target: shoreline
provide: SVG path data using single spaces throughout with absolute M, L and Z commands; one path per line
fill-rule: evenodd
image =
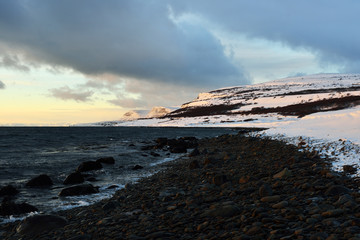
M 280 141 L 243 136 L 239 134 L 199 140 L 199 156 L 181 158 L 164 164 L 168 168 L 149 177 L 140 180 L 135 184 L 130 184 L 110 198 L 91 205 L 55 213 L 68 221 L 65 227 L 23 239 L 72 239 L 120 239 L 278 239 L 285 237 L 292 239 L 310 239 L 313 235 L 318 237 L 313 239 L 347 239 L 360 237 L 360 195 L 358 191 L 358 179 L 331 170 L 331 163 L 326 159 L 320 159 L 317 155 L 306 152 L 300 152 L 297 147 Z M 15 222 L 0 226 L 4 239 L 19 239 L 16 229 L 19 222 Z

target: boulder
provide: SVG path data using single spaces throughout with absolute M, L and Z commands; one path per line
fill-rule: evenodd
M 3 201 L 0 207 L 0 214 L 1 216 L 5 216 L 18 215 L 33 212 L 37 211 L 39 210 L 35 207 L 29 204 L 25 203 L 18 204 L 14 202 L 10 201 Z
M 85 161 L 87 162 L 83 162 L 78 166 L 77 170 L 78 172 L 82 172 L 96 170 L 102 169 L 102 166 L 100 162 L 90 161 Z
M 347 188 L 347 187 L 340 185 L 333 185 L 331 186 L 327 189 L 325 193 L 326 195 L 335 196 L 339 196 L 341 195 L 350 193 L 350 189 Z
M 59 196 L 70 196 L 87 195 L 97 193 L 99 192 L 98 187 L 94 187 L 93 185 L 89 184 L 82 184 L 84 185 L 79 185 L 67 188 L 62 189 L 59 194 Z
M 135 165 L 132 169 L 132 170 L 136 170 L 143 169 L 143 167 L 139 165 Z
M 9 186 L 2 187 L 0 190 L 0 196 L 13 196 L 19 193 L 19 192 L 16 188 L 11 185 L 7 185 Z
M 26 183 L 26 186 L 31 187 L 48 187 L 53 185 L 53 183 L 49 176 L 44 174 L 35 177 Z
M 195 148 L 189 155 L 189 157 L 192 157 L 200 155 L 200 153 L 198 149 L 199 148 Z
M 105 158 L 100 158 L 95 161 L 99 163 L 110 164 L 115 164 L 115 159 L 112 157 L 103 157 Z
M 28 217 L 21 222 L 16 229 L 16 230 L 19 234 L 29 236 L 33 236 L 38 235 L 44 232 L 47 232 L 55 229 L 64 227 L 68 222 L 65 218 L 53 215 L 36 215 Z
M 77 184 L 82 183 L 84 182 L 84 178 L 80 172 L 76 172 L 72 173 L 68 176 L 66 178 L 63 183 L 67 185 L 68 184 Z

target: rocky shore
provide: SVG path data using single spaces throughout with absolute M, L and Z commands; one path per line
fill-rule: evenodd
M 51 222 L 53 230 L 45 232 L 33 225 L 29 230 L 24 223 L 15 222 L 0 226 L 0 239 L 132 239 L 136 240 L 147 239 L 333 239 L 360 239 L 360 206 L 359 179 L 351 177 L 348 172 L 338 173 L 331 171 L 330 160 L 322 159 L 314 153 L 299 151 L 299 147 L 272 140 L 247 137 L 239 134 L 222 136 L 215 138 L 201 140 L 197 149 L 191 155 L 167 164 L 167 170 L 141 180 L 138 184 L 128 185 L 124 189 L 117 192 L 114 197 L 91 206 L 53 213 L 57 216 L 47 216 L 47 223 Z

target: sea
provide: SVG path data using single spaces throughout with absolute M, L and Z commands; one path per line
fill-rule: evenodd
M 0 127 L 0 188 L 9 185 L 16 187 L 20 192 L 14 199 L 16 203 L 26 202 L 38 208 L 40 213 L 49 213 L 81 206 L 90 205 L 105 198 L 109 198 L 118 190 L 122 188 L 128 183 L 133 183 L 144 177 L 149 176 L 164 168 L 161 163 L 171 161 L 185 154 L 171 154 L 167 151 L 161 150 L 154 151 L 161 156 L 152 156 L 149 151 L 140 150 L 144 146 L 154 144 L 156 139 L 160 137 L 175 138 L 192 136 L 198 139 L 236 133 L 236 129 L 224 128 L 194 128 L 120 127 Z M 96 194 L 72 197 L 58 197 L 59 192 L 66 187 L 63 183 L 64 179 L 71 173 L 75 171 L 79 164 L 85 161 L 93 161 L 103 157 L 112 157 L 116 160 L 114 165 L 103 164 L 104 169 L 88 172 L 87 179 L 92 181 L 86 182 L 99 187 L 100 192 Z M 49 188 L 31 188 L 24 186 L 28 181 L 41 174 L 47 174 L 55 184 Z M 24 218 L 26 216 L 0 216 L 0 224 Z M 136 170 L 131 169 L 136 165 L 140 165 L 144 169 Z

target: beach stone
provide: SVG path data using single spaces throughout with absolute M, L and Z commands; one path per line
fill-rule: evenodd
M 139 165 L 135 165 L 132 169 L 133 170 L 138 170 L 143 169 L 143 167 Z
M 357 168 L 353 165 L 344 165 L 343 168 L 343 170 L 345 173 L 354 174 L 357 172 Z
M 150 152 L 150 156 L 151 155 L 154 157 L 160 157 L 161 155 L 155 152 Z
M 205 211 L 202 215 L 206 217 L 214 216 L 215 217 L 224 217 L 224 218 L 228 217 L 232 217 L 241 213 L 241 209 L 238 206 L 234 205 L 224 205 L 222 206 L 217 207 L 214 209 L 210 209 Z
M 95 161 L 99 163 L 110 164 L 115 164 L 115 159 L 112 157 L 102 157 L 104 158 L 100 158 Z
M 18 204 L 14 202 L 10 201 L 3 201 L 0 207 L 0 215 L 5 216 L 17 215 L 33 212 L 35 212 L 39 210 L 35 207 L 29 204 L 25 203 Z
M 68 222 L 65 218 L 53 215 L 36 215 L 28 217 L 22 221 L 16 229 L 16 230 L 19 234 L 29 236 L 33 236 L 59 228 L 64 227 Z
M 200 155 L 200 150 L 199 152 L 198 148 L 195 148 L 194 150 L 190 152 L 189 157 L 192 157 Z
M 82 183 L 84 182 L 84 178 L 80 172 L 76 172 L 72 173 L 68 176 L 66 178 L 63 183 L 66 185 L 69 184 L 77 184 Z
M 282 201 L 280 202 L 273 205 L 272 204 L 272 208 L 280 209 L 283 208 L 287 207 L 289 205 L 288 201 Z
M 274 175 L 273 178 L 277 178 L 280 179 L 284 178 L 289 177 L 293 174 L 292 173 L 289 169 L 288 171 L 288 168 L 284 168 L 282 171 Z
M 262 202 L 277 202 L 282 198 L 278 195 L 273 195 L 275 196 L 269 196 L 263 197 L 259 200 Z
M 212 183 L 218 186 L 220 186 L 226 182 L 227 182 L 227 176 L 222 174 L 221 174 L 214 176 L 212 180 Z
M 350 189 L 348 189 L 348 188 L 341 185 L 333 185 L 331 186 L 327 189 L 325 193 L 326 195 L 335 196 L 346 194 L 350 193 Z
M 268 184 L 263 184 L 259 189 L 259 193 L 260 197 L 272 196 L 273 195 L 273 191 L 270 185 Z
M 43 174 L 33 178 L 26 183 L 26 186 L 29 187 L 48 187 L 54 184 L 48 175 Z
M 83 234 L 85 235 L 75 236 L 68 239 L 69 240 L 91 240 L 93 239 L 92 236 L 88 234 Z
M 199 162 L 196 160 L 192 160 L 194 161 L 191 161 L 189 165 L 189 169 L 191 170 L 195 169 L 200 168 Z
M 98 188 L 90 184 L 82 184 L 84 185 L 80 185 L 67 188 L 61 190 L 61 191 L 59 194 L 59 196 L 72 196 L 83 195 L 87 195 L 97 193 L 99 192 Z
M 83 162 L 77 167 L 77 171 L 80 172 L 84 172 L 89 171 L 102 169 L 103 168 L 100 162 L 90 161 L 85 161 L 87 162 Z
M 0 190 L 0 196 L 13 196 L 19 193 L 19 192 L 16 188 L 11 185 L 7 185 L 9 186 L 2 187 Z
M 345 210 L 341 209 L 333 209 L 322 213 L 321 215 L 324 217 L 336 217 L 341 215 L 345 213 Z

